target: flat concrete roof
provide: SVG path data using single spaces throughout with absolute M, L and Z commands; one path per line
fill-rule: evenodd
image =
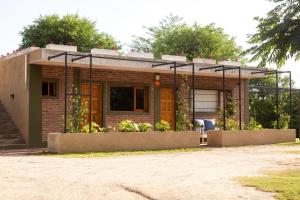
M 166 62 L 173 62 L 170 60 L 166 60 L 145 58 L 135 57 L 121 56 L 117 56 L 98 54 L 93 54 L 93 56 L 98 56 L 102 58 L 93 58 L 93 68 L 96 69 L 126 71 L 147 72 L 150 73 L 160 73 L 173 74 L 173 70 L 169 69 L 171 65 L 160 66 L 153 68 L 151 64 Z M 29 64 L 41 65 L 56 66 L 64 66 L 64 56 L 57 57 L 50 60 L 48 60 L 48 56 L 53 56 L 65 52 L 61 50 L 57 50 L 42 48 L 32 47 L 19 52 L 0 59 L 0 61 L 9 59 L 13 59 L 14 57 L 26 54 L 28 55 L 28 60 Z M 222 77 L 222 71 L 218 72 L 215 72 L 215 69 L 211 69 L 199 71 L 200 68 L 218 66 L 218 64 L 214 64 L 207 62 L 203 58 L 203 62 L 194 62 L 195 66 L 195 76 L 218 77 Z M 72 62 L 72 58 L 75 58 L 79 56 L 68 55 L 68 59 L 67 61 L 68 67 L 74 67 L 89 68 L 89 58 L 85 58 Z M 265 74 L 251 74 L 251 71 L 247 70 L 241 70 L 241 79 L 265 78 Z M 185 66 L 183 67 L 177 68 L 177 74 L 185 74 L 192 75 L 192 66 Z M 225 74 L 226 78 L 238 78 L 238 70 L 227 70 Z M 71 54 L 84 55 L 90 54 L 89 53 L 73 52 L 67 52 Z M 183 64 L 187 64 L 190 62 L 176 61 L 177 65 Z M 226 67 L 230 68 L 238 67 L 236 66 L 225 65 Z M 252 67 L 244 67 L 244 69 L 255 69 Z

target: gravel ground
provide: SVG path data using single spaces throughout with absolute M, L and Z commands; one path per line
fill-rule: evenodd
M 300 150 L 300 146 L 254 146 L 252 147 L 226 148 L 212 149 L 208 151 L 180 153 L 160 154 L 129 156 L 101 158 L 65 158 L 46 156 L 30 156 L 0 153 L 0 197 L 5 200 L 36 199 L 41 200 L 45 199 L 54 200 L 58 199 L 69 200 L 101 199 L 126 200 L 150 200 L 185 199 L 189 200 L 210 199 L 214 200 L 252 199 L 274 199 L 272 194 L 258 191 L 253 188 L 240 186 L 234 178 L 240 176 L 251 176 L 261 174 L 262 170 L 270 170 L 300 166 L 300 160 L 294 160 L 299 156 L 283 152 L 289 150 Z

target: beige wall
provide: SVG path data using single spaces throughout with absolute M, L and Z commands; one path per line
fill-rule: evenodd
M 28 142 L 29 118 L 29 84 L 27 72 L 27 55 L 21 55 L 12 58 L 0 61 L 0 100 L 4 106 L 22 135 L 26 142 Z M 14 99 L 10 97 L 14 93 Z
M 240 130 L 232 131 L 229 130 L 227 131 L 220 130 L 216 131 L 208 131 L 207 137 L 208 146 L 221 147 L 237 146 L 256 145 L 260 145 L 280 143 L 289 142 L 295 142 L 296 138 L 296 133 L 295 129 L 265 129 L 261 130 L 246 130 L 238 131 Z
M 52 133 L 48 134 L 48 151 L 58 153 L 72 153 L 104 151 L 122 151 L 145 150 L 174 149 L 177 148 L 196 148 L 200 147 L 200 134 L 197 132 L 192 132 L 186 131 L 188 132 L 164 133 L 157 132 L 139 133 L 121 133 L 117 132 L 113 133 L 96 133 L 86 134 L 72 133 L 68 134 L 60 133 Z

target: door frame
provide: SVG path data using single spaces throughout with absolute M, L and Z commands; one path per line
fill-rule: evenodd
M 104 101 L 103 103 L 104 95 L 103 97 L 104 93 L 104 83 L 101 81 L 92 81 L 92 86 L 96 84 L 97 85 L 99 85 L 100 92 L 99 90 L 100 97 L 99 100 L 99 106 L 100 122 L 99 126 L 102 127 L 104 126 Z M 81 91 L 81 86 L 84 84 L 89 84 L 89 81 L 88 80 L 80 79 L 80 84 L 79 82 L 80 87 L 80 90 Z M 80 93 L 80 97 L 81 96 L 81 92 Z
M 159 122 L 161 119 L 161 89 L 170 89 L 172 90 L 172 94 L 175 95 L 174 92 L 172 85 L 168 85 L 170 84 L 166 85 L 163 85 L 159 87 L 159 91 L 157 92 L 159 95 L 158 101 L 159 105 L 159 114 L 158 112 L 159 118 Z M 174 120 L 174 119 L 173 119 L 173 123 L 171 127 L 172 130 L 173 128 L 173 131 L 175 127 Z M 172 119 L 173 117 L 174 118 L 174 112 L 175 114 L 174 105 L 173 107 L 173 114 Z M 175 98 L 172 98 L 173 104 L 175 104 L 174 99 Z

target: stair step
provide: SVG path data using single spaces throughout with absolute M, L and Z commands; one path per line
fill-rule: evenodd
M 0 103 L 0 150 L 13 149 L 18 149 L 25 148 L 27 147 L 18 130 L 14 123 L 5 109 L 5 107 Z
M 11 133 L 9 134 L 0 134 L 0 139 L 21 139 L 21 138 L 20 134 L 16 133 Z
M 26 144 L 0 144 L 0 150 L 15 149 L 22 149 L 27 148 Z
M 24 140 L 20 139 L 0 139 L 0 145 L 3 144 L 1 145 L 8 144 L 24 144 Z
M 8 128 L 4 129 L 0 128 L 0 134 L 4 134 L 8 132 L 10 133 L 14 133 L 12 132 L 17 133 L 19 132 L 18 129 L 14 128 Z

